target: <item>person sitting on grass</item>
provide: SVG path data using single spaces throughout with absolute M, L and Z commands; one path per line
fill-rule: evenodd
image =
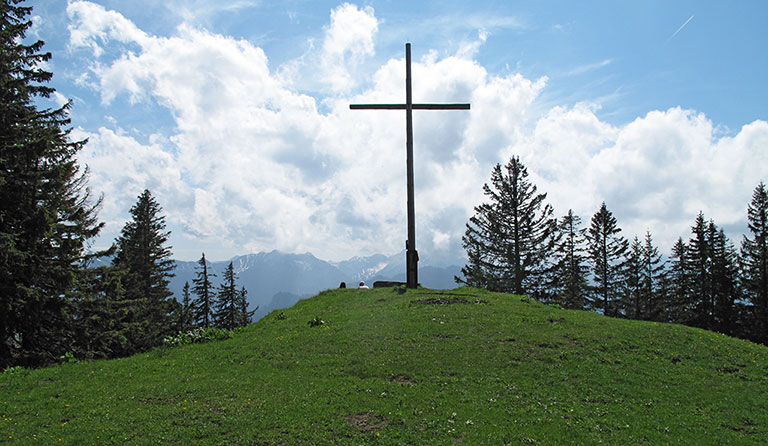
M 362 280 L 359 284 L 358 289 L 369 289 L 369 288 Z

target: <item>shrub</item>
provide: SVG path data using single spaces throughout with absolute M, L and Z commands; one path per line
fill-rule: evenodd
M 315 327 L 320 326 L 325 324 L 325 321 L 321 320 L 320 318 L 316 316 L 316 317 L 308 322 L 309 327 Z
M 25 371 L 25 369 L 21 366 L 12 366 L 14 367 L 9 367 L 4 369 L 1 374 L 8 374 L 8 375 L 20 373 Z
M 164 339 L 163 345 L 166 346 L 173 347 L 190 344 L 204 343 L 207 342 L 232 338 L 236 332 L 240 331 L 240 329 L 236 329 L 230 330 L 212 327 L 210 328 L 198 328 L 184 332 L 180 332 L 175 336 L 169 336 Z

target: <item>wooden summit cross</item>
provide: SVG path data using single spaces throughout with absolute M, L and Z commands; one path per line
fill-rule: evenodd
M 349 109 L 356 110 L 406 110 L 406 116 L 407 190 L 407 221 L 408 225 L 406 245 L 406 282 L 408 288 L 418 288 L 418 254 L 416 249 L 415 232 L 414 187 L 413 162 L 413 139 L 412 110 L 470 110 L 470 104 L 413 104 L 411 89 L 411 43 L 405 43 L 406 55 L 406 104 L 351 104 Z

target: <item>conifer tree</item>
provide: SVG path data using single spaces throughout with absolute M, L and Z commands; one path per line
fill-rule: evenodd
M 711 330 L 718 330 L 728 332 L 732 330 L 731 324 L 733 305 L 738 295 L 736 279 L 737 270 L 735 249 L 722 231 L 711 219 L 708 223 L 700 211 L 692 228 L 692 236 L 688 244 L 688 260 L 690 268 L 691 291 L 694 298 L 693 316 L 688 323 L 694 326 Z
M 248 311 L 247 292 L 243 286 L 239 291 L 236 284 L 237 278 L 231 261 L 223 276 L 223 281 L 218 290 L 216 308 L 214 317 L 217 328 L 232 329 L 250 324 L 252 317 L 256 310 Z
M 594 296 L 591 304 L 594 309 L 602 309 L 604 315 L 614 316 L 618 313 L 615 301 L 619 296 L 619 288 L 621 265 L 621 259 L 628 246 L 626 239 L 618 235 L 621 230 L 617 225 L 616 219 L 603 202 L 599 210 L 593 215 L 587 237 L 589 254 L 592 264 L 594 281 L 597 283 L 593 290 Z
M 193 302 L 194 308 L 194 316 L 195 324 L 199 327 L 208 328 L 214 325 L 214 309 L 216 303 L 214 289 L 210 279 L 216 275 L 209 272 L 204 252 L 201 258 L 198 262 L 198 266 L 195 279 L 193 279 L 193 286 L 192 291 L 196 298 Z
M 249 325 L 252 321 L 253 316 L 259 308 L 259 305 L 253 310 L 248 309 L 249 305 L 247 299 L 247 291 L 243 286 L 238 293 L 238 298 L 237 305 L 239 310 L 238 315 L 238 326 L 245 326 Z
M 78 292 L 73 299 L 72 320 L 73 346 L 72 351 L 77 357 L 89 359 L 110 358 L 124 355 L 133 350 L 131 343 L 127 336 L 129 329 L 124 323 L 129 312 L 129 304 L 125 299 L 125 291 L 123 285 L 123 280 L 124 271 L 110 266 L 101 266 L 94 268 L 88 268 L 78 280 Z
M 554 242 L 553 234 L 557 221 L 552 218 L 553 208 L 544 202 L 546 193 L 538 194 L 536 186 L 528 180 L 527 170 L 516 155 L 503 167 L 498 164 L 493 168 L 490 185 L 486 184 L 482 188 L 490 201 L 475 207 L 475 215 L 471 218 L 462 240 L 470 262 L 461 270 L 464 277 L 457 280 L 471 286 L 484 286 L 491 290 L 521 294 L 530 294 L 536 297 L 543 283 Z
M 621 300 L 617 306 L 623 313 L 627 317 L 633 319 L 644 319 L 644 314 L 643 310 L 645 305 L 642 287 L 642 281 L 644 269 L 643 260 L 643 247 L 638 237 L 635 236 L 627 251 L 621 268 L 622 280 L 622 291 Z
M 227 329 L 232 329 L 238 326 L 240 321 L 239 314 L 240 310 L 239 293 L 236 283 L 236 275 L 231 261 L 223 275 L 223 281 L 219 287 L 214 316 L 216 327 Z
M 70 348 L 72 337 L 67 332 L 69 299 L 78 276 L 84 272 L 83 263 L 90 255 L 86 254 L 85 245 L 99 233 L 102 225 L 97 222 L 98 203 L 91 202 L 87 188 L 87 169 L 80 169 L 75 156 L 86 141 L 70 142 L 69 102 L 60 108 L 39 110 L 35 101 L 40 97 L 49 97 L 56 90 L 45 85 L 52 77 L 52 73 L 45 70 L 45 63 L 51 59 L 51 53 L 42 51 L 44 42 L 24 43 L 25 35 L 31 24 L 27 18 L 32 8 L 19 6 L 20 0 L 0 1 L 0 369 L 15 364 L 34 366 L 54 360 Z
M 662 285 L 665 284 L 665 264 L 653 243 L 650 231 L 648 229 L 645 236 L 643 249 L 642 262 L 643 270 L 641 278 L 642 299 L 646 305 L 644 312 L 644 319 L 655 320 L 660 320 L 661 315 L 664 311 L 665 291 Z
M 690 256 L 686 243 L 680 237 L 673 246 L 670 258 L 670 265 L 668 273 L 669 285 L 667 293 L 665 306 L 666 320 L 670 322 L 676 322 L 686 324 L 694 319 L 695 306 L 693 296 L 693 289 L 691 275 L 691 267 L 689 262 Z
M 692 235 L 688 243 L 688 261 L 690 270 L 691 292 L 695 299 L 692 315 L 688 323 L 694 326 L 702 328 L 711 328 L 712 311 L 713 311 L 711 275 L 710 276 L 711 264 L 711 249 L 707 235 L 707 223 L 702 212 L 700 212 L 691 228 Z
M 711 262 L 713 317 L 712 329 L 728 334 L 733 333 L 735 329 L 733 323 L 737 316 L 734 312 L 735 301 L 741 296 L 738 287 L 738 279 L 737 252 L 733 244 L 729 241 L 722 228 L 719 228 L 711 221 L 708 228 L 712 257 Z
M 171 314 L 174 308 L 172 294 L 168 287 L 170 277 L 175 266 L 171 256 L 171 247 L 166 246 L 171 232 L 166 231 L 165 217 L 161 214 L 162 209 L 149 190 L 144 190 L 130 211 L 132 218 L 124 227 L 116 241 L 117 253 L 112 264 L 125 272 L 123 279 L 125 291 L 125 302 L 132 306 L 125 322 L 135 327 L 131 341 L 135 351 L 143 351 L 161 344 L 164 336 L 172 334 L 172 319 Z
M 760 182 L 753 192 L 753 196 L 747 210 L 747 224 L 752 237 L 743 236 L 740 254 L 741 275 L 745 297 L 753 306 L 756 320 L 753 329 L 753 338 L 759 342 L 768 343 L 768 192 L 764 183 Z
M 586 308 L 589 289 L 588 282 L 589 270 L 586 263 L 585 248 L 585 228 L 581 228 L 581 218 L 575 214 L 569 209 L 568 213 L 560 219 L 557 225 L 557 240 L 553 255 L 553 265 L 550 284 L 553 302 L 558 304 L 567 309 L 582 309 Z
M 190 285 L 187 280 L 182 290 L 182 305 L 177 324 L 178 331 L 185 332 L 192 329 L 195 323 L 194 315 L 195 307 L 191 300 L 190 289 Z

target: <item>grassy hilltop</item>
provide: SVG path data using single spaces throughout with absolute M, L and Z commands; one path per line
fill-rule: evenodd
M 299 444 L 599 444 L 764 444 L 768 435 L 768 347 L 684 326 L 614 319 L 587 312 L 562 310 L 520 297 L 463 288 L 449 291 L 391 289 L 333 290 L 300 302 L 291 309 L 274 312 L 228 341 L 162 349 L 120 360 L 86 362 L 0 375 L 0 443 L 27 444 L 200 444 L 244 445 Z M 310 326 L 311 319 L 325 323 Z

